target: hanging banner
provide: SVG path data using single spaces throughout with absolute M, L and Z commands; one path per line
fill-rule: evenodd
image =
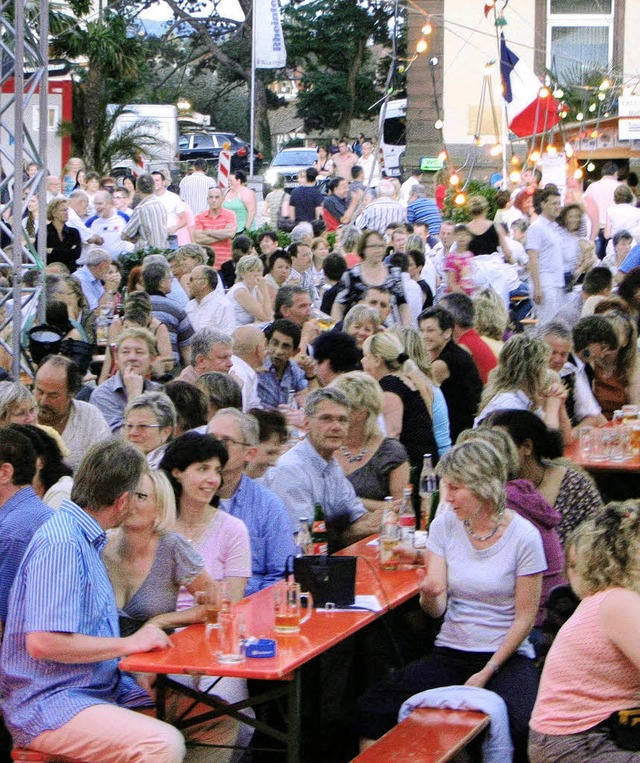
M 286 52 L 280 17 L 280 12 L 278 0 L 254 0 L 255 6 L 254 20 L 255 26 L 254 34 L 255 46 L 255 69 L 275 69 L 284 67 L 286 63 Z

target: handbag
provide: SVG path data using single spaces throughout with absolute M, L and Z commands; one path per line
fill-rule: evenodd
M 610 715 L 607 724 L 610 738 L 618 748 L 628 751 L 640 751 L 640 708 L 631 708 L 622 710 L 616 711 Z
M 301 590 L 310 592 L 313 597 L 314 607 L 324 608 L 329 601 L 339 608 L 352 606 L 355 601 L 355 581 L 357 557 L 353 556 L 303 556 L 293 558 L 293 567 L 294 579 L 301 585 Z

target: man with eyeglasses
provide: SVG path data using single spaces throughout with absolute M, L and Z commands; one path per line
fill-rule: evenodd
M 329 387 L 313 391 L 307 399 L 304 410 L 306 417 L 306 438 L 282 456 L 274 467 L 267 472 L 264 479 L 265 485 L 280 497 L 287 508 L 294 532 L 299 530 L 301 517 L 313 519 L 316 502 L 320 504 L 324 512 L 332 551 L 345 546 L 378 531 L 382 510 L 367 512 L 334 456 L 344 442 L 347 433 L 349 420 L 349 401 L 342 391 Z
M 285 577 L 288 557 L 296 554 L 292 528 L 286 508 L 278 496 L 245 474 L 245 468 L 256 456 L 259 443 L 259 427 L 256 419 L 233 408 L 226 408 L 218 412 L 208 424 L 207 432 L 222 441 L 227 448 L 229 458 L 222 472 L 223 481 L 219 491 L 220 508 L 245 522 L 250 535 L 252 555 L 252 576 L 246 585 L 245 596 L 272 584 Z

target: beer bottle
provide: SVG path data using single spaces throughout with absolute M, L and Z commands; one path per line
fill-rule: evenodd
M 320 503 L 316 503 L 315 506 L 311 537 L 312 543 L 312 549 L 311 553 L 314 555 L 328 555 L 328 537 L 324 513 Z

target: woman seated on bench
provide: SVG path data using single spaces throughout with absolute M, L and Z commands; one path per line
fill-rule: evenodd
M 533 662 L 534 651 L 527 637 L 533 625 L 540 598 L 542 574 L 546 566 L 542 542 L 538 530 L 526 520 L 505 507 L 506 466 L 499 453 L 490 443 L 472 440 L 456 446 L 443 457 L 438 467 L 443 495 L 452 509 L 435 518 L 430 527 L 420 599 L 421 606 L 433 618 L 445 617 L 432 652 L 374 687 L 358 701 L 358 722 L 362 750 L 394 726 L 402 703 L 411 696 L 427 689 L 460 684 L 488 688 L 503 698 L 507 706 L 516 763 L 525 763 L 529 718 L 536 698 L 538 675 Z
M 640 504 L 637 500 L 620 503 L 611 503 L 596 516 L 582 523 L 566 541 L 568 576 L 573 590 L 582 600 L 574 613 L 560 629 L 547 656 L 540 684 L 540 690 L 531 719 L 530 756 L 532 763 L 585 763 L 590 760 L 602 763 L 627 763 L 640 760 L 640 744 L 634 709 L 629 725 L 635 737 L 635 750 L 619 748 L 611 737 L 610 716 L 621 710 L 637 708 L 640 688 L 640 654 L 638 643 L 640 624 Z

